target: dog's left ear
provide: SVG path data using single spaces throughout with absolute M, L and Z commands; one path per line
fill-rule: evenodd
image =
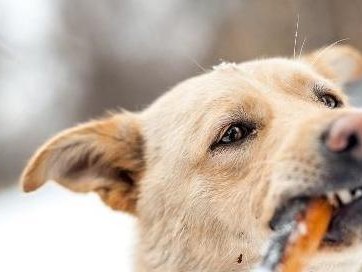
M 87 192 L 94 191 L 98 193 L 106 204 L 115 209 L 134 213 L 138 194 L 138 185 L 144 169 L 143 152 L 143 141 L 137 116 L 130 113 L 124 113 L 101 120 L 86 123 L 62 132 L 43 145 L 30 160 L 21 177 L 21 183 L 25 192 L 33 191 L 42 185 L 48 180 L 54 180 L 73 191 L 80 192 Z
M 345 84 L 362 78 L 362 56 L 360 52 L 356 49 L 350 46 L 346 45 L 340 45 L 338 46 L 322 48 L 311 53 L 306 55 L 303 59 L 307 61 L 311 65 L 321 74 L 331 80 L 339 84 Z

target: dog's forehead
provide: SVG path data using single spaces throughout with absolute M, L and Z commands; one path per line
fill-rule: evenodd
M 258 89 L 261 91 L 283 91 L 289 87 L 294 86 L 299 88 L 301 87 L 320 82 L 330 85 L 321 75 L 317 73 L 313 66 L 299 59 L 273 58 L 271 59 L 258 60 L 242 63 L 239 66 L 240 71 L 253 82 L 257 82 L 263 85 L 264 89 Z
M 214 66 L 212 71 L 185 81 L 178 85 L 155 102 L 152 108 L 160 108 L 164 113 L 169 109 L 173 112 L 179 111 L 189 113 L 195 109 L 199 112 L 203 106 L 207 107 L 210 103 L 214 104 L 220 102 L 220 106 L 226 106 L 225 100 L 234 101 L 243 101 L 249 97 L 257 97 L 267 99 L 274 95 L 289 94 L 294 93 L 299 95 L 305 93 L 313 84 L 321 82 L 325 85 L 331 84 L 320 75 L 314 71 L 312 67 L 302 61 L 279 58 L 252 61 L 239 64 L 222 62 L 219 66 Z
M 251 120 L 260 124 L 266 123 L 272 117 L 283 117 L 287 111 L 287 118 L 318 106 L 311 98 L 313 83 L 322 80 L 326 84 L 330 84 L 305 63 L 286 59 L 268 59 L 236 64 L 229 64 L 223 63 L 220 67 L 216 67 L 211 71 L 180 83 L 153 103 L 142 115 L 144 123 L 145 136 L 148 140 L 149 146 L 157 146 L 160 151 L 160 144 L 166 150 L 180 149 L 178 153 L 186 155 L 181 143 L 188 142 L 190 147 L 194 143 L 204 151 L 212 139 L 215 131 L 219 131 L 224 125 L 237 120 Z M 301 99 L 311 103 L 300 103 Z

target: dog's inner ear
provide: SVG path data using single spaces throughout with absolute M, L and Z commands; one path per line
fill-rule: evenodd
M 337 83 L 342 85 L 362 78 L 362 56 L 360 52 L 356 49 L 350 46 L 342 45 L 344 46 L 332 46 L 320 49 L 311 53 L 306 55 L 303 59 L 311 65 L 321 74 L 331 80 Z
M 42 185 L 48 180 L 53 180 L 70 189 L 77 192 L 88 192 L 93 191 L 98 193 L 106 204 L 115 209 L 134 213 L 137 199 L 139 181 L 142 176 L 144 167 L 143 152 L 143 141 L 137 116 L 128 113 L 114 116 L 106 119 L 90 122 L 65 131 L 56 136 L 42 147 L 38 151 L 29 162 L 22 175 L 21 180 L 24 191 L 28 192 L 36 189 Z

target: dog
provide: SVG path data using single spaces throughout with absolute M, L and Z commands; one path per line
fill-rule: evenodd
M 273 219 L 294 200 L 324 196 L 335 206 L 334 215 L 328 231 L 317 254 L 312 258 L 306 271 L 358 271 L 362 264 L 362 118 L 362 112 L 350 106 L 342 89 L 346 84 L 362 77 L 362 56 L 355 48 L 345 45 L 327 47 L 296 58 L 274 58 L 249 61 L 240 64 L 224 63 L 205 73 L 180 83 L 141 112 L 117 112 L 64 131 L 43 145 L 30 160 L 21 177 L 24 192 L 34 191 L 48 180 L 54 180 L 75 192 L 96 192 L 105 203 L 113 209 L 134 214 L 138 219 L 139 240 L 136 259 L 136 272 L 213 271 L 251 271 L 260 262 L 265 244 L 274 233 L 275 228 L 283 224 L 282 220 L 274 226 Z

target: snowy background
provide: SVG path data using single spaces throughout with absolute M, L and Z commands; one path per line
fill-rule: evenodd
M 114 212 L 105 207 L 95 195 L 76 195 L 52 183 L 48 184 L 35 193 L 27 195 L 21 193 L 17 184 L 17 179 L 23 166 L 36 147 L 60 130 L 104 113 L 108 109 L 125 108 L 131 110 L 140 110 L 180 80 L 198 74 L 223 60 L 240 61 L 257 57 L 293 54 L 295 28 L 298 15 L 299 21 L 297 51 L 305 38 L 304 50 L 308 51 L 347 37 L 349 42 L 362 50 L 362 0 L 343 1 L 333 0 L 257 0 L 160 0 L 156 1 L 142 0 L 0 0 L 0 271 L 9 272 L 35 271 L 42 272 L 70 271 L 106 272 L 132 271 L 133 246 L 136 242 L 136 220 L 130 216 Z M 353 103 L 362 105 L 361 89 L 359 84 L 351 87 Z

